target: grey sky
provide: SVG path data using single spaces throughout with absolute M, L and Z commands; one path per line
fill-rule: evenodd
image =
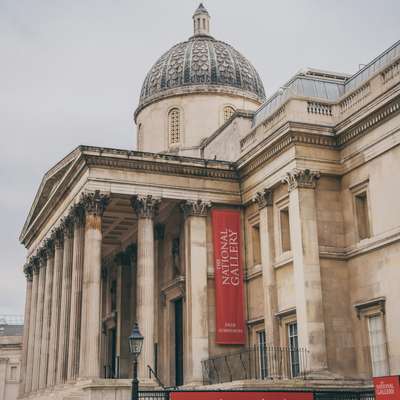
M 195 0 L 0 0 L 0 132 L 2 145 L 0 163 L 1 206 L 0 253 L 0 313 L 23 313 L 25 281 L 21 268 L 25 258 L 25 250 L 18 242 L 18 236 L 43 174 L 60 159 L 80 143 L 120 148 L 134 148 L 134 127 L 132 115 L 138 100 L 141 85 L 146 73 L 159 56 L 177 42 L 185 40 L 192 34 L 191 16 L 199 1 Z M 228 42 L 250 59 L 261 75 L 268 95 L 277 89 L 300 68 L 309 67 L 353 73 L 400 38 L 400 2 L 396 0 L 367 1 L 333 0 L 249 0 L 244 2 L 229 0 L 205 0 L 205 4 L 211 15 L 211 33 L 217 38 Z

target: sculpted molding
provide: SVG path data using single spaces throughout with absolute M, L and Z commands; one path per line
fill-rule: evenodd
M 153 218 L 158 214 L 160 201 L 162 200 L 151 195 L 142 196 L 136 195 L 131 197 L 131 204 L 138 218 Z
M 204 201 L 200 199 L 196 200 L 188 200 L 181 204 L 181 208 L 183 212 L 185 218 L 190 217 L 188 216 L 206 217 L 210 208 L 211 208 L 211 202 L 209 201 Z
M 289 192 L 292 190 L 299 188 L 315 189 L 316 185 L 316 181 L 320 178 L 320 173 L 317 171 L 312 171 L 308 169 L 302 170 L 298 169 L 294 169 L 286 174 L 286 176 L 282 178 L 282 183 L 287 183 Z

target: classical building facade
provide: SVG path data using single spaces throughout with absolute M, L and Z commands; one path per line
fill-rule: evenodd
M 20 398 L 129 399 L 132 369 L 127 338 L 136 320 L 145 339 L 139 362 L 140 381 L 143 387 L 171 386 L 210 387 L 344 387 L 355 389 L 370 387 L 372 375 L 400 374 L 399 282 L 400 278 L 400 210 L 397 199 L 400 170 L 400 41 L 353 75 L 310 70 L 296 74 L 279 91 L 266 99 L 262 82 L 253 66 L 238 51 L 210 35 L 210 15 L 201 4 L 193 16 L 194 34 L 189 40 L 173 47 L 156 62 L 145 79 L 136 115 L 138 151 L 79 146 L 45 174 L 19 238 L 29 252 L 24 269 L 27 279 L 24 344 L 20 390 Z M 244 301 L 231 306 L 243 309 L 246 330 L 244 344 L 217 344 L 216 294 L 212 213 L 217 209 L 239 212 L 241 224 L 240 243 Z
M 20 380 L 20 376 L 22 349 L 23 327 L 21 318 L 17 316 L 4 315 L 0 315 L 0 400 L 16 400 L 18 396 L 18 389 Z

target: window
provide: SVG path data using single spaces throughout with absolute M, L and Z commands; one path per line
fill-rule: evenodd
M 368 329 L 370 349 L 371 360 L 372 368 L 372 372 L 373 376 L 382 376 L 389 375 L 387 355 L 386 340 L 383 319 L 382 314 L 381 314 L 368 317 Z
M 257 338 L 257 348 L 259 363 L 259 377 L 260 379 L 264 379 L 268 377 L 267 355 L 266 342 L 266 335 L 265 330 L 261 330 L 256 332 Z
M 260 229 L 259 224 L 252 226 L 252 240 L 253 260 L 253 265 L 257 265 L 261 264 L 261 259 L 260 238 Z
M 11 366 L 10 369 L 9 376 L 9 380 L 14 381 L 18 380 L 17 379 L 17 366 Z
M 287 206 L 284 208 L 280 209 L 279 214 L 280 225 L 281 247 L 282 253 L 286 252 L 291 250 L 290 232 L 289 219 L 289 210 Z
M 169 144 L 172 145 L 179 144 L 180 142 L 181 130 L 180 111 L 178 108 L 174 108 L 169 111 L 168 118 L 168 124 Z
M 355 207 L 357 222 L 358 234 L 359 240 L 365 239 L 370 237 L 370 231 L 368 211 L 368 207 L 367 192 L 363 191 L 355 195 Z
M 228 121 L 232 116 L 234 114 L 235 110 L 232 106 L 225 106 L 223 110 L 223 117 L 224 123 Z
M 290 358 L 290 367 L 291 377 L 297 377 L 300 373 L 300 363 L 298 345 L 298 341 L 297 322 L 293 322 L 288 324 L 287 323 L 288 335 L 289 352 Z

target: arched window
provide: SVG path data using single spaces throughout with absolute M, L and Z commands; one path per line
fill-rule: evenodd
M 232 116 L 234 114 L 235 110 L 232 106 L 225 106 L 223 110 L 223 113 L 224 123 L 229 120 Z
M 169 141 L 169 145 L 179 144 L 180 142 L 181 131 L 180 118 L 180 111 L 178 108 L 174 108 L 169 111 L 168 118 L 168 127 Z

